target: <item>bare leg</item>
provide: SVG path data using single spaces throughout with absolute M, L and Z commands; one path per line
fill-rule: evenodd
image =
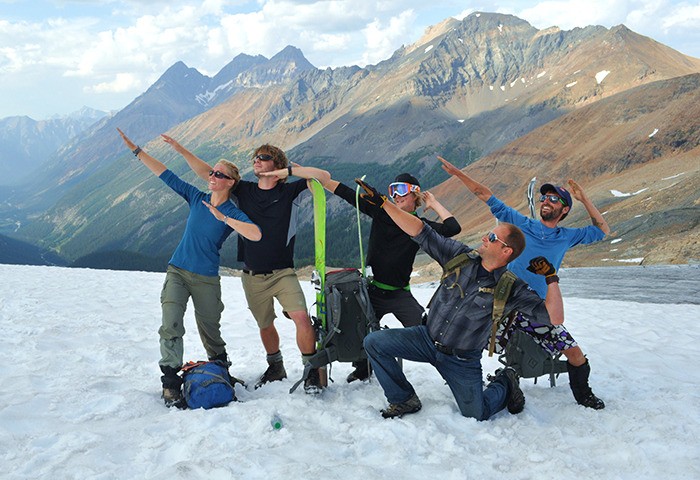
M 303 354 L 313 354 L 316 350 L 316 342 L 315 333 L 313 327 L 306 311 L 302 310 L 301 311 L 287 312 L 287 313 L 295 324 L 296 328 L 296 339 L 299 350 Z
M 564 354 L 570 364 L 576 367 L 583 365 L 586 361 L 586 358 L 583 353 L 580 347 L 576 346 L 565 350 L 562 350 L 562 354 Z
M 267 354 L 272 354 L 278 352 L 280 349 L 280 342 L 279 335 L 273 323 L 268 327 L 260 329 L 260 336 L 264 347 Z

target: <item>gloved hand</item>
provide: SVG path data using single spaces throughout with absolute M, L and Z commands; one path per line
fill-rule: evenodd
M 556 275 L 556 271 L 552 264 L 544 257 L 540 256 L 531 259 L 527 268 L 527 270 L 533 273 L 547 277 L 554 276 Z
M 363 188 L 365 192 L 358 195 L 364 200 L 372 205 L 375 205 L 381 208 L 387 200 L 386 196 L 381 194 L 373 187 L 365 183 L 363 180 L 356 178 L 355 182 Z

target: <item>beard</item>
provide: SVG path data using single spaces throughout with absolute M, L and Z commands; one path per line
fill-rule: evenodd
M 553 208 L 547 212 L 544 212 L 541 208 L 540 212 L 540 216 L 542 220 L 549 221 L 557 219 L 561 214 L 561 209 Z

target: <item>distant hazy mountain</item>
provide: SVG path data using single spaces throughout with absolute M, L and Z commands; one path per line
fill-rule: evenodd
M 105 117 L 107 113 L 85 107 L 78 111 L 66 116 L 37 121 L 25 116 L 17 116 L 0 119 L 0 185 L 12 186 L 19 184 L 28 178 L 38 166 L 56 152 L 58 148 L 70 141 L 99 120 Z
M 13 201 L 0 205 L 1 224 L 22 225 L 14 234 L 56 250 L 71 261 L 98 252 L 132 252 L 136 256 L 167 257 L 178 242 L 185 218 L 184 205 L 126 151 L 114 129 L 118 126 L 177 173 L 205 188 L 157 135 L 166 131 L 206 160 L 233 159 L 248 174 L 250 149 L 266 141 L 282 146 L 293 161 L 329 169 L 337 179 L 348 182 L 363 174 L 380 189 L 402 170 L 418 175 L 427 189 L 448 179 L 434 158 L 438 152 L 462 167 L 475 161 L 476 172 L 504 197 L 517 199 L 524 183 L 535 175 L 560 183 L 571 174 L 611 210 L 626 197 L 603 198 L 598 185 L 604 177 L 628 185 L 654 179 L 637 177 L 647 165 L 684 158 L 696 159 L 700 115 L 671 114 L 670 105 L 693 112 L 700 61 L 683 55 L 625 27 L 539 30 L 511 15 L 476 13 L 459 22 L 451 18 L 427 30 L 422 38 L 374 66 L 318 70 L 308 63 L 298 49 L 289 46 L 271 59 L 240 55 L 211 79 L 178 62 L 128 107 L 71 141 L 41 167 L 32 191 L 4 194 Z M 356 243 L 349 208 L 331 200 L 328 244 L 343 263 L 356 258 Z M 466 192 L 441 186 L 436 192 L 448 192 L 443 199 L 466 225 L 465 238 L 491 222 L 480 210 L 461 211 Z M 311 258 L 310 229 L 301 228 L 296 255 L 301 264 Z M 685 232 L 686 214 L 675 215 L 667 226 Z M 638 213 L 631 209 L 616 219 L 617 224 L 631 223 Z M 592 121 L 583 113 L 594 111 L 598 104 L 608 112 Z M 639 243 L 648 230 L 631 228 L 629 238 Z M 683 180 L 697 181 L 698 169 L 690 168 Z M 587 222 L 579 207 L 570 221 Z M 673 203 L 658 207 L 660 215 L 675 208 Z M 665 134 L 648 138 L 653 125 Z M 227 245 L 223 257 L 228 263 L 233 255 Z M 673 262 L 688 255 L 676 252 Z

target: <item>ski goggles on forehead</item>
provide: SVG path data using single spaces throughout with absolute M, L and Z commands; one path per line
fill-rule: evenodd
M 562 205 L 567 206 L 566 202 L 560 196 L 552 194 L 549 195 L 541 195 L 540 199 L 538 200 L 542 203 L 546 201 L 544 200 L 548 200 L 552 203 L 562 202 Z
M 420 192 L 420 187 L 418 186 L 403 182 L 395 182 L 390 184 L 388 189 L 390 197 L 394 198 L 397 195 L 402 197 L 406 195 L 411 192 Z

